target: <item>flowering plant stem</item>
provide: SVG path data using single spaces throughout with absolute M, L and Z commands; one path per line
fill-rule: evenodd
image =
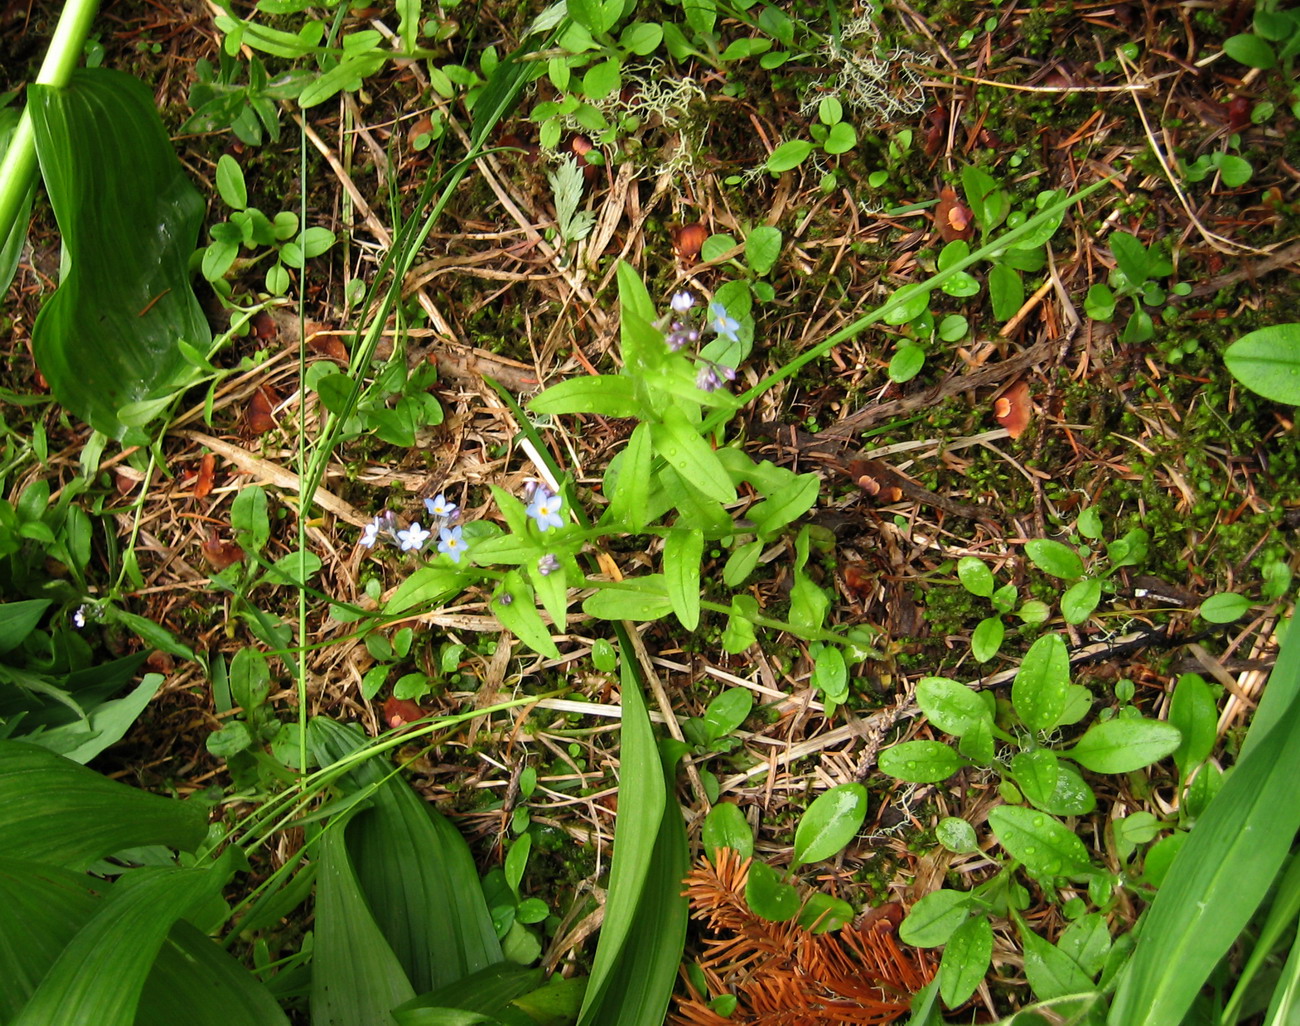
M 6 239 L 15 228 L 15 222 L 36 176 L 37 164 L 34 130 L 30 110 L 24 110 L 8 148 L 0 162 L 0 241 Z M 84 42 L 98 6 L 97 0 L 69 0 L 61 13 L 48 49 L 35 83 L 65 89 L 79 60 Z

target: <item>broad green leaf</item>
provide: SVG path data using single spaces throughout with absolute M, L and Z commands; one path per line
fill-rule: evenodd
M 848 693 L 848 668 L 842 651 L 834 645 L 826 645 L 816 654 L 811 682 L 827 700 L 842 702 L 846 700 Z
M 756 860 L 750 864 L 746 885 L 745 900 L 751 912 L 763 919 L 775 922 L 783 922 L 794 918 L 799 913 L 800 903 L 798 891 L 791 885 L 780 880 L 774 870 L 764 862 Z
M 17 741 L 0 741 L 0 856 L 37 860 L 45 864 L 80 869 L 115 851 L 157 843 L 193 852 L 203 840 L 207 829 L 207 811 L 196 802 L 184 802 L 148 794 L 112 780 L 45 749 Z
M 962 764 L 960 757 L 947 745 L 933 741 L 908 741 L 881 752 L 878 761 L 879 768 L 884 772 L 899 779 L 916 783 L 927 783 L 945 780 L 960 769 Z
M 1198 611 L 1201 617 L 1210 623 L 1231 623 L 1237 621 L 1249 611 L 1250 601 L 1243 596 L 1229 592 L 1221 592 L 1207 598 L 1201 605 Z
M 1273 47 L 1264 39 L 1253 33 L 1243 33 L 1228 37 L 1223 43 L 1223 50 L 1229 57 L 1246 66 L 1265 70 L 1273 68 L 1277 62 L 1277 56 Z
M 1059 634 L 1051 633 L 1038 638 L 1027 652 L 1015 676 L 1012 688 L 1012 703 L 1017 713 L 1028 728 L 1036 731 L 1047 730 L 1057 726 L 1064 711 L 1068 694 L 1069 678 L 1069 658 L 1064 641 Z
M 386 60 L 384 53 L 367 52 L 344 57 L 333 67 L 313 79 L 298 95 L 298 105 L 305 109 L 321 104 L 341 92 L 353 92 L 359 89 L 364 79 L 378 72 L 383 66 Z
M 367 1023 L 377 1026 L 396 1026 L 390 1010 L 415 996 L 415 990 L 388 941 L 378 926 L 363 893 L 344 840 L 344 819 L 338 816 L 326 829 L 318 843 L 311 1004 L 313 1022 L 334 1024 Z
M 923 369 L 926 358 L 925 350 L 921 347 L 904 341 L 899 345 L 888 365 L 887 372 L 890 380 L 900 384 L 905 383 L 915 377 Z
M 350 792 L 369 793 L 370 805 L 343 824 L 326 828 L 326 840 L 336 835 L 345 841 L 322 858 L 322 874 L 328 869 L 334 910 L 342 917 L 329 926 L 343 932 L 342 937 L 326 936 L 320 918 L 321 886 L 317 891 L 317 958 L 323 942 L 340 944 L 339 958 L 346 958 L 352 916 L 361 916 L 356 925 L 364 940 L 363 958 L 373 961 L 380 991 L 402 990 L 388 960 L 394 956 L 402 978 L 421 991 L 449 985 L 503 958 L 483 895 L 472 854 L 457 829 L 382 761 L 372 759 L 357 766 L 344 780 Z M 318 762 L 325 768 L 349 756 L 366 742 L 358 732 L 323 718 L 309 724 L 309 741 Z M 355 911 L 359 895 L 364 914 Z
M 978 722 L 991 719 L 989 708 L 976 692 L 969 687 L 951 679 L 939 677 L 923 677 L 916 686 L 916 701 L 931 723 L 948 734 L 959 737 L 975 726 Z
M 1073 922 L 1060 934 L 1057 947 L 1075 962 L 1090 977 L 1101 971 L 1112 945 L 1104 914 L 1095 912 L 1086 914 Z
M 512 570 L 506 573 L 492 599 L 490 607 L 492 612 L 505 628 L 510 631 L 537 653 L 552 659 L 560 658 L 559 650 L 544 623 L 537 608 L 533 590 L 518 571 Z
M 33 328 L 32 347 L 37 362 L 59 402 L 105 435 L 120 439 L 128 432 L 117 410 L 171 391 L 189 367 L 176 344 L 180 338 L 204 350 L 212 341 L 207 319 L 191 287 L 188 263 L 196 244 L 205 206 L 175 156 L 147 87 L 121 72 L 100 68 L 74 71 L 69 89 L 30 85 L 29 104 L 43 177 L 62 237 L 66 271 L 57 290 L 45 302 Z
M 755 643 L 756 637 L 752 618 L 758 615 L 757 601 L 750 595 L 735 595 L 732 599 L 731 608 L 726 626 L 721 640 L 724 650 L 734 655 L 744 651 Z
M 906 944 L 922 948 L 936 947 L 946 943 L 972 912 L 973 900 L 970 894 L 947 889 L 942 889 L 923 896 L 899 925 L 899 938 Z
M 1181 741 L 1173 756 L 1181 778 L 1184 782 L 1192 769 L 1206 759 L 1213 750 L 1217 735 L 1218 713 L 1213 694 L 1208 684 L 1198 674 L 1181 674 L 1171 697 L 1168 719 L 1170 724 L 1180 731 Z
M 1176 751 L 1182 740 L 1180 730 L 1171 724 L 1155 720 L 1121 717 L 1095 723 L 1066 754 L 1072 759 L 1093 772 L 1112 774 L 1126 773 L 1152 764 Z
M 995 580 L 993 574 L 984 561 L 976 557 L 968 556 L 960 559 L 957 565 L 958 578 L 965 589 L 972 594 L 981 597 L 992 597 L 995 587 Z
M 600 585 L 599 590 L 584 600 L 582 608 L 587 615 L 609 620 L 657 620 L 672 611 L 672 601 L 669 597 L 663 575 L 651 574 Z
M 920 283 L 903 286 L 896 290 L 881 308 L 881 319 L 885 324 L 896 325 L 908 323 L 923 314 L 929 308 L 930 288 Z
M 936 838 L 943 847 L 954 853 L 970 853 L 978 850 L 978 841 L 974 828 L 964 819 L 949 816 L 941 820 L 937 825 L 935 831 Z
M 1080 839 L 1066 826 L 1048 814 L 1016 806 L 999 806 L 989 811 L 989 822 L 999 841 L 1012 857 L 1020 861 L 1031 875 L 1042 878 L 1065 876 L 1086 871 L 1090 866 L 1087 850 Z
M 0 653 L 7 653 L 19 646 L 39 623 L 45 611 L 52 602 L 47 599 L 34 599 L 29 600 L 6 602 L 0 605 Z
M 1034 565 L 1044 572 L 1054 577 L 1066 580 L 1074 580 L 1082 576 L 1084 568 L 1078 553 L 1073 547 L 1051 539 L 1032 539 L 1025 544 L 1026 554 Z
M 753 853 L 754 842 L 752 829 L 738 806 L 731 802 L 725 801 L 714 805 L 704 820 L 701 829 L 701 843 L 711 860 L 716 861 L 716 853 L 719 848 L 727 847 L 735 850 L 743 858 L 749 858 Z
M 216 171 L 216 185 L 222 200 L 230 207 L 236 210 L 244 210 L 248 204 L 248 195 L 243 173 L 237 161 L 229 154 L 222 154 L 218 161 Z
M 697 529 L 673 529 L 665 536 L 662 560 L 663 576 L 674 613 L 681 624 L 687 631 L 694 631 L 699 624 L 701 592 L 700 585 L 701 564 L 703 553 L 703 533 Z
M 608 32 L 617 22 L 623 6 L 620 0 L 567 0 L 567 8 L 569 15 L 578 24 L 594 36 Z
M 756 567 L 763 550 L 762 540 L 756 540 L 740 546 L 731 554 L 723 568 L 723 583 L 729 588 L 736 588 L 746 580 Z
M 1024 957 L 1024 967 L 1026 976 L 1037 997 L 1042 1000 L 1087 993 L 1092 989 L 1092 980 L 1071 957 L 1027 928 L 1021 921 L 1017 920 Z
M 268 510 L 268 498 L 264 489 L 256 485 L 240 489 L 232 503 L 230 515 L 232 527 L 241 545 L 246 549 L 258 552 L 266 546 L 270 536 L 270 524 Z
M 762 501 L 754 505 L 747 511 L 747 515 L 761 534 L 770 535 L 807 512 L 816 502 L 822 483 L 816 474 L 809 473 L 798 476 Z
M 156 694 L 164 679 L 163 674 L 144 674 L 137 686 L 121 698 L 100 703 L 88 711 L 88 726 L 79 720 L 50 728 L 24 738 L 31 743 L 55 751 L 74 762 L 84 765 L 124 737 Z
M 1035 808 L 1056 816 L 1075 816 L 1088 814 L 1096 808 L 1097 802 L 1095 794 L 1076 767 L 1070 762 L 1058 760 L 1055 753 L 1041 749 L 1034 752 L 1019 753 L 1011 760 L 1014 779 L 1026 798 Z M 1054 772 L 1046 767 L 1047 760 L 1054 762 Z
M 1140 286 L 1150 275 L 1150 257 L 1147 248 L 1134 236 L 1124 231 L 1115 231 L 1110 238 L 1111 249 L 1119 269 L 1133 286 Z
M 853 125 L 847 122 L 841 121 L 831 126 L 824 143 L 823 148 L 827 154 L 836 155 L 846 153 L 854 147 L 858 140 L 856 130 Z
M 823 893 L 813 893 L 801 908 L 796 921 L 805 929 L 815 934 L 821 934 L 844 927 L 854 920 L 857 911 L 848 902 Z
M 795 833 L 793 864 L 797 865 L 830 858 L 844 848 L 853 838 L 861 827 L 867 811 L 867 793 L 865 787 L 854 782 L 831 787 L 813 801 L 801 817 Z
M 602 100 L 619 89 L 621 85 L 621 60 L 611 59 L 593 65 L 587 69 L 582 78 L 582 92 L 590 101 L 597 102 Z
M 47 1026 L 54 1023 L 93 1023 L 97 1026 L 134 1026 L 141 991 L 165 939 L 173 924 L 219 890 L 224 876 L 214 869 L 137 869 L 121 879 L 58 956 L 11 1026 Z
M 652 425 L 651 438 L 655 451 L 680 474 L 684 480 L 706 497 L 725 503 L 734 502 L 736 498 L 735 488 L 716 454 L 678 407 L 670 406 L 663 413 L 662 422 Z
M 952 1009 L 967 1001 L 983 979 L 990 966 L 993 938 L 991 925 L 984 915 L 976 915 L 969 918 L 956 929 L 946 943 L 938 976 L 941 995 L 945 1005 Z
M 613 375 L 597 375 L 569 379 L 553 386 L 527 402 L 528 408 L 536 413 L 550 415 L 581 413 L 591 413 L 612 417 L 633 417 L 648 421 L 651 414 L 636 396 L 634 380 L 629 377 Z

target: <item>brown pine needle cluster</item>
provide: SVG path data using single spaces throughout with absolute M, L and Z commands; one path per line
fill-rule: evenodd
M 886 905 L 867 914 L 857 925 L 817 935 L 793 921 L 772 923 L 750 912 L 744 896 L 750 862 L 731 849 L 718 849 L 716 866 L 703 857 L 685 880 L 693 919 L 703 923 L 711 936 L 703 942 L 704 951 L 700 963 L 710 994 L 702 996 L 687 979 L 688 997 L 678 999 L 674 1021 L 682 1026 L 868 1026 L 891 1022 L 907 1013 L 911 997 L 931 980 L 934 970 L 923 951 L 899 946 L 894 933 L 902 912 L 897 905 Z M 708 1005 L 713 998 L 730 994 L 738 998 L 734 1013 L 726 1018 Z

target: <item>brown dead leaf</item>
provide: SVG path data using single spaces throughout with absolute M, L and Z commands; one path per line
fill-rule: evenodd
M 306 323 L 308 347 L 317 355 L 335 362 L 345 368 L 349 365 L 349 353 L 338 332 L 334 331 L 326 324 L 314 322 Z

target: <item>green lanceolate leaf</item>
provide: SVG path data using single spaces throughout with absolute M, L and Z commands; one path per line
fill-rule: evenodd
M 917 684 L 916 693 L 918 705 L 933 724 L 946 733 L 960 737 L 982 720 L 991 720 L 991 714 L 988 707 L 976 692 L 969 687 L 951 679 L 938 677 L 925 677 Z
M 701 830 L 701 842 L 710 859 L 716 862 L 718 848 L 732 848 L 743 858 L 752 857 L 754 842 L 753 833 L 743 813 L 736 804 L 725 801 L 716 804 L 705 818 Z
M 629 377 L 610 375 L 599 375 L 569 379 L 551 387 L 527 403 L 529 409 L 540 414 L 555 415 L 579 413 L 591 413 L 613 417 L 634 417 L 644 420 L 651 414 L 636 397 L 634 381 Z
M 697 529 L 677 529 L 669 532 L 664 539 L 663 564 L 664 578 L 675 615 L 684 628 L 692 632 L 698 626 L 700 614 L 700 577 L 703 548 L 703 533 Z
M 987 972 L 990 964 L 993 938 L 991 925 L 985 916 L 977 915 L 968 919 L 957 928 L 947 942 L 940 966 L 939 978 L 942 1000 L 950 1009 L 968 1000 Z
M 883 772 L 909 782 L 923 783 L 944 780 L 961 768 L 962 762 L 957 753 L 947 745 L 933 741 L 910 741 L 888 748 L 880 754 L 878 765 Z
M 663 412 L 663 421 L 652 426 L 652 441 L 656 452 L 681 475 L 684 481 L 709 498 L 722 502 L 735 502 L 736 496 L 735 489 L 723 465 L 716 454 L 678 407 L 670 406 Z
M 339 927 L 347 932 L 347 908 L 351 902 L 348 874 L 354 872 L 368 910 L 409 981 L 422 992 L 452 983 L 503 959 L 470 850 L 455 827 L 384 764 L 372 759 L 351 772 L 346 781 L 353 788 L 374 788 L 369 809 L 363 810 L 346 824 L 346 851 L 331 853 L 335 897 L 344 913 Z M 320 765 L 329 766 L 357 750 L 365 741 L 356 731 L 320 718 L 310 724 L 309 739 Z M 318 919 L 318 944 L 324 940 Z
M 132 77 L 106 68 L 76 71 L 67 90 L 33 85 L 29 91 L 40 166 L 63 239 L 65 271 L 58 289 L 42 308 L 32 332 L 34 355 L 56 398 L 76 415 L 111 437 L 122 438 L 128 430 L 117 415 L 121 407 L 161 395 L 177 384 L 187 365 L 176 343 L 181 339 L 203 350 L 211 343 L 210 328 L 190 285 L 188 262 L 197 242 L 204 206 L 173 152 L 148 90 Z
M 499 621 L 533 650 L 549 658 L 558 659 L 560 654 L 537 609 L 532 588 L 526 583 L 518 571 L 511 570 L 505 575 L 497 592 L 494 596 L 490 608 Z
M 53 1023 L 94 1023 L 98 1026 L 134 1026 L 136 1011 L 141 991 L 166 936 L 175 922 L 220 888 L 222 875 L 207 869 L 137 869 L 122 879 L 60 954 L 11 1026 L 46 1026 Z

